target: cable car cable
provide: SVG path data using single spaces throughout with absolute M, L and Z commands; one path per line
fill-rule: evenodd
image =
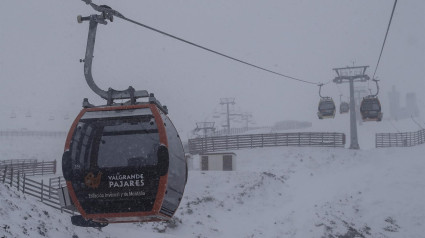
M 192 42 L 176 36 L 165 32 L 128 18 L 119 13 L 119 12 L 104 6 L 98 6 L 91 1 L 93 0 L 81 0 L 90 5 L 97 11 L 102 12 L 106 12 L 117 17 L 137 25 L 153 31 L 177 40 L 193 46 L 204 50 L 218 55 L 238 62 L 258 69 L 277 75 L 283 77 L 301 82 L 314 85 L 318 85 L 318 83 L 313 82 L 301 79 L 287 75 L 253 64 L 219 52 L 211 49 Z
M 380 62 L 383 51 L 386 41 L 390 27 L 394 13 L 396 7 L 397 1 L 398 0 L 395 0 L 394 3 L 391 15 L 387 28 L 385 36 L 380 53 L 374 73 L 372 79 L 374 79 Z
M 393 124 L 392 120 L 393 119 L 389 120 L 391 125 L 394 127 L 392 128 L 395 128 L 399 134 L 400 133 L 402 132 Z
M 423 129 L 425 128 L 421 126 L 413 117 L 413 115 L 411 115 L 411 117 L 412 121 L 422 129 Z

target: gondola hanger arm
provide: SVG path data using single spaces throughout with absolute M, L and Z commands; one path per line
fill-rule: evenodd
M 321 89 L 324 84 L 323 83 L 319 83 L 321 84 L 318 84 L 319 88 L 319 95 L 321 98 L 325 98 L 321 95 Z
M 379 88 L 378 81 L 380 80 L 374 79 L 371 80 L 374 81 L 376 85 L 377 89 L 376 95 L 375 93 L 373 96 L 374 97 L 376 97 L 379 93 Z
M 110 11 L 111 9 L 106 6 L 98 6 L 93 4 L 95 9 L 105 11 L 98 15 L 91 15 L 87 17 L 78 16 L 77 20 L 80 24 L 84 21 L 89 21 L 89 31 L 88 35 L 86 51 L 84 60 L 79 60 L 84 63 L 84 73 L 86 81 L 91 89 L 98 95 L 102 98 L 106 100 L 108 105 L 112 105 L 112 104 L 115 99 L 130 99 L 131 104 L 135 104 L 137 98 L 148 97 L 151 95 L 145 90 L 140 90 L 136 91 L 133 87 L 129 86 L 129 88 L 121 91 L 110 88 L 106 91 L 99 88 L 94 81 L 92 74 L 92 65 L 95 42 L 97 27 L 98 23 L 106 25 L 108 20 L 112 22 L 113 20 L 113 16 L 120 15 L 117 11 Z M 86 2 L 90 1 L 82 0 Z

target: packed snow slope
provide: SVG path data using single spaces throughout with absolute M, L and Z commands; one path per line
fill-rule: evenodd
M 191 170 L 183 200 L 171 223 L 129 224 L 113 224 L 99 230 L 73 227 L 70 223 L 69 216 L 49 208 L 2 185 L 0 189 L 0 236 L 8 237 L 123 237 L 171 237 L 324 237 L 329 238 L 368 237 L 424 237 L 425 229 L 425 207 L 423 201 L 425 194 L 425 145 L 407 148 L 360 150 L 356 151 L 339 148 L 300 148 L 288 147 L 262 148 L 237 151 L 237 171 L 203 171 Z

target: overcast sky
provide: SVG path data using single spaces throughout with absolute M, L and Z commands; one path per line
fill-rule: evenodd
M 224 0 L 204 1 L 194 0 L 152 1 L 128 0 L 124 1 L 95 1 L 95 3 L 109 5 L 127 17 L 229 55 L 278 72 L 313 82 L 326 82 L 336 77 L 331 68 L 353 65 L 371 65 L 367 72 L 372 76 L 376 65 L 393 4 L 391 0 L 273 0 L 258 1 L 250 0 Z M 184 138 L 195 126 L 195 122 L 210 120 L 215 108 L 220 110 L 219 99 L 225 97 L 234 97 L 240 110 L 252 113 L 257 125 L 271 125 L 277 121 L 291 119 L 317 121 L 318 87 L 290 80 L 226 59 L 121 20 L 117 19 L 111 24 L 99 26 L 94 54 L 93 73 L 94 79 L 101 88 L 125 89 L 129 86 L 153 92 L 160 101 L 168 106 L 171 118 Z M 0 19 L 0 108 L 2 129 L 7 129 L 9 116 L 13 111 L 23 116 L 28 111 L 37 114 L 75 117 L 81 107 L 82 99 L 87 96 L 92 103 L 99 104 L 105 103 L 87 87 L 83 74 L 83 65 L 78 60 L 84 56 L 89 23 L 77 24 L 76 15 L 87 16 L 95 12 L 80 0 L 49 0 L 43 1 L 1 0 L 0 5 L 2 12 Z M 394 84 L 402 93 L 417 92 L 420 107 L 425 107 L 425 97 L 423 91 L 425 87 L 425 0 L 405 0 L 398 3 L 377 75 L 381 82 L 381 99 L 386 109 L 387 93 Z M 347 97 L 348 85 L 330 84 L 323 88 L 323 93 L 337 99 L 341 91 Z M 71 121 L 64 121 L 55 130 L 67 130 Z M 323 123 L 335 123 L 330 120 Z

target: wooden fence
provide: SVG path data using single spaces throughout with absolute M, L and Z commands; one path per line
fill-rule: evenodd
M 25 131 L 27 130 L 21 131 L 15 131 L 12 130 L 8 131 L 0 131 L 0 135 L 1 137 L 28 136 L 39 136 L 56 137 L 60 137 L 65 138 L 67 134 L 67 132 L 59 131 Z
M 56 174 L 56 160 L 52 161 L 46 161 L 38 162 L 38 161 L 34 159 L 29 159 L 31 160 L 6 160 L 0 161 L 0 170 L 13 171 L 17 172 L 18 170 L 22 174 L 30 175 L 34 176 L 38 175 L 42 175 Z
M 425 129 L 423 129 L 415 132 L 393 133 L 376 133 L 376 138 L 375 140 L 376 144 L 376 148 L 391 147 L 409 147 L 418 145 L 423 144 L 425 143 Z
M 22 163 L 36 163 L 37 161 L 37 159 L 17 159 L 15 160 L 0 160 L 0 166 L 5 165 L 24 164 Z
M 74 214 L 74 211 L 65 209 L 61 206 L 59 201 L 58 190 L 59 186 L 63 185 L 64 179 L 60 177 L 49 179 L 49 184 L 45 184 L 44 180 L 38 181 L 28 178 L 31 177 L 20 171 L 9 168 L 4 168 L 0 170 L 0 182 L 1 182 L 13 188 L 14 186 L 19 191 L 23 193 L 36 198 L 46 205 L 70 214 Z
M 208 152 L 249 148 L 262 147 L 285 146 L 321 147 L 345 147 L 345 134 L 341 133 L 336 133 L 304 132 L 302 133 L 284 133 L 239 135 L 227 136 L 207 137 L 203 138 L 189 139 L 189 153 L 194 154 L 198 154 Z

